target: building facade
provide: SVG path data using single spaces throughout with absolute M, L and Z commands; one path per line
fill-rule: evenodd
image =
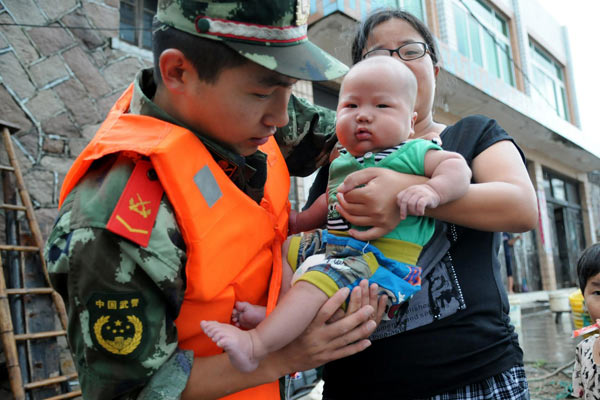
M 592 132 L 581 132 L 566 31 L 546 13 L 536 0 L 311 0 L 309 38 L 349 65 L 350 42 L 357 21 L 374 9 L 383 6 L 401 7 L 415 14 L 428 25 L 436 37 L 441 59 L 434 115 L 439 122 L 451 124 L 467 115 L 479 113 L 496 119 L 516 140 L 525 152 L 531 177 L 538 195 L 540 222 L 538 229 L 524 234 L 515 247 L 515 281 L 517 290 L 548 290 L 575 285 L 574 263 L 580 251 L 600 238 L 600 173 L 600 150 L 590 138 Z M 113 103 L 133 79 L 137 70 L 152 65 L 150 28 L 157 0 L 0 0 L 0 118 L 21 127 L 13 139 L 43 233 L 47 236 L 56 215 L 60 185 L 71 163 L 92 136 Z M 340 81 L 317 84 L 298 82 L 296 93 L 324 106 L 335 108 Z M 311 180 L 297 180 L 290 194 L 295 208 L 301 208 Z

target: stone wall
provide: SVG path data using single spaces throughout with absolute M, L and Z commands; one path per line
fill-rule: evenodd
M 149 59 L 111 48 L 111 39 L 118 37 L 119 17 L 119 0 L 0 0 L 0 88 L 0 119 L 19 126 L 20 130 L 13 135 L 13 143 L 27 187 L 35 207 L 38 221 L 45 239 L 57 214 L 58 196 L 63 179 L 74 159 L 91 138 L 112 105 L 133 78 L 138 69 L 150 65 Z M 7 164 L 3 150 L 0 155 L 2 164 Z

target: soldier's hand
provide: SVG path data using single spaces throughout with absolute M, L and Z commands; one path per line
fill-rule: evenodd
M 328 322 L 345 301 L 349 294 L 349 288 L 342 288 L 336 293 L 322 306 L 317 315 L 306 330 L 296 340 L 272 355 L 278 358 L 278 363 L 282 366 L 281 373 L 286 374 L 293 372 L 306 370 L 317 367 L 331 361 L 352 355 L 367 348 L 371 343 L 367 338 L 375 329 L 377 324 L 372 318 L 375 312 L 374 307 L 368 303 L 363 305 L 362 288 L 355 288 L 354 298 L 352 307 L 353 312 L 348 311 L 344 317 L 333 322 Z
M 368 280 L 363 279 L 357 287 L 353 288 L 348 306 L 345 312 L 341 308 L 337 310 L 330 320 L 328 322 L 330 323 L 338 320 L 357 311 L 363 306 L 370 305 L 374 308 L 374 312 L 369 318 L 375 321 L 378 326 L 381 321 L 387 303 L 388 295 L 379 295 L 379 289 L 378 285 L 374 283 L 369 286 Z

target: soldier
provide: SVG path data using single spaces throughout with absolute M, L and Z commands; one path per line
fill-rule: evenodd
M 153 39 L 154 69 L 142 70 L 114 106 L 90 144 L 82 151 L 63 182 L 58 219 L 46 245 L 46 258 L 54 286 L 66 300 L 69 314 L 69 340 L 85 399 L 121 399 L 230 398 L 279 399 L 277 378 L 292 371 L 306 369 L 361 351 L 371 343 L 365 338 L 376 328 L 371 319 L 377 297 L 365 287 L 352 293 L 346 316 L 325 324 L 348 296 L 348 289 L 339 292 L 323 306 L 303 337 L 264 360 L 256 371 L 246 375 L 235 370 L 220 349 L 203 334 L 199 322 L 208 318 L 228 323 L 236 300 L 265 305 L 269 311 L 275 306 L 281 282 L 281 245 L 287 234 L 289 172 L 306 174 L 326 160 L 330 148 L 331 122 L 301 100 L 292 98 L 291 112 L 316 116 L 309 127 L 289 125 L 274 138 L 277 128 L 288 125 L 288 102 L 296 79 L 325 80 L 341 76 L 347 68 L 307 40 L 308 0 L 251 1 L 239 2 L 182 0 L 159 0 Z

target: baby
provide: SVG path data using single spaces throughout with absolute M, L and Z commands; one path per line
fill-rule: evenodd
M 573 395 L 581 398 L 590 399 L 596 399 L 600 398 L 600 386 L 598 370 L 600 367 L 600 343 L 598 340 L 598 333 L 585 339 L 578 344 L 576 351 L 576 360 L 572 376 L 573 384 Z M 580 287 L 584 297 L 585 305 L 590 315 L 592 321 L 597 321 L 600 317 L 600 243 L 596 243 L 584 251 L 578 260 L 577 271 Z
M 336 134 L 342 148 L 338 157 L 331 163 L 328 190 L 306 212 L 290 215 L 290 232 L 307 231 L 322 226 L 326 221 L 328 229 L 289 238 L 283 249 L 289 263 L 284 263 L 282 298 L 272 313 L 264 319 L 264 309 L 245 303 L 237 303 L 232 316 L 233 322 L 244 328 L 253 328 L 255 323 L 260 321 L 255 328 L 245 331 L 232 325 L 213 321 L 202 321 L 201 325 L 206 334 L 219 346 L 226 351 L 233 365 L 241 371 L 252 371 L 267 354 L 283 347 L 302 333 L 313 319 L 323 303 L 341 287 L 355 287 L 363 278 L 379 285 L 380 293 L 387 295 L 389 308 L 408 300 L 420 287 L 420 268 L 415 266 L 421 248 L 433 236 L 434 220 L 423 216 L 425 210 L 458 199 L 466 193 L 472 173 L 460 154 L 444 151 L 431 141 L 419 139 L 408 140 L 413 134 L 417 115 L 414 109 L 417 91 L 416 78 L 402 62 L 392 57 L 376 56 L 360 62 L 351 69 L 342 82 L 337 110 Z M 370 243 L 355 240 L 346 232 L 350 229 L 367 229 L 351 225 L 337 213 L 337 188 L 351 172 L 370 167 L 388 168 L 399 172 L 426 176 L 430 178 L 426 183 L 409 187 L 398 194 L 398 203 L 403 221 L 390 233 Z M 293 287 L 288 286 L 294 269 Z

